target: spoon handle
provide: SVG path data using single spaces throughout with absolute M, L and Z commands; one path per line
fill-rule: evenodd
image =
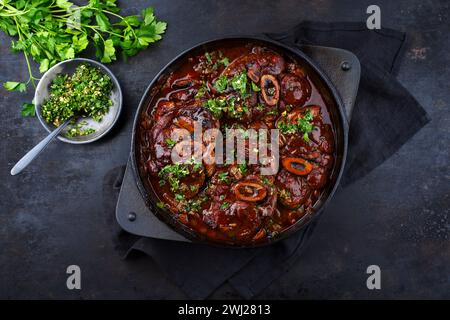
M 20 173 L 24 169 L 39 155 L 52 140 L 67 126 L 72 119 L 69 119 L 66 121 L 49 134 L 49 135 L 34 147 L 20 159 L 12 169 L 10 173 L 12 175 L 16 175 Z

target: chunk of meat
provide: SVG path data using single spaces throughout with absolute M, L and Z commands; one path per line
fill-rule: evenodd
M 328 180 L 327 170 L 319 165 L 315 165 L 310 173 L 307 178 L 307 182 L 310 187 L 314 189 L 319 189 L 325 186 Z
M 307 201 L 311 193 L 311 189 L 308 184 L 306 179 L 304 177 L 295 175 L 291 173 L 284 169 L 281 169 L 276 178 L 275 184 L 279 191 L 279 199 L 282 204 L 287 207 L 294 209 L 300 206 Z
M 290 104 L 294 106 L 302 106 L 309 100 L 311 96 L 312 88 L 307 78 L 302 78 L 291 74 L 287 74 L 282 78 L 281 83 L 281 93 L 285 103 Z
M 201 124 L 202 133 L 209 129 L 219 128 L 219 123 L 208 110 L 198 106 L 192 106 L 176 109 L 172 109 L 168 112 L 160 117 L 148 134 L 148 139 L 152 146 L 147 164 L 148 163 L 149 172 L 154 175 L 157 175 L 160 169 L 165 166 L 172 163 L 172 149 L 176 143 L 190 136 L 194 133 L 194 123 L 197 122 L 200 128 Z M 210 141 L 203 141 L 206 146 Z

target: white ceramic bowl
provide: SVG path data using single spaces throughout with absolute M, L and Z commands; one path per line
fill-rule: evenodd
M 74 58 L 76 59 L 66 60 L 59 63 L 50 68 L 42 77 L 39 82 L 35 91 L 34 102 L 38 118 L 41 123 L 48 132 L 52 132 L 55 128 L 53 124 L 46 122 L 41 113 L 41 107 L 50 94 L 50 86 L 55 77 L 59 74 L 67 74 L 72 75 L 75 71 L 76 67 L 81 64 L 86 63 L 99 68 L 104 73 L 110 77 L 113 84 L 113 88 L 110 97 L 113 103 L 107 114 L 105 114 L 100 122 L 95 121 L 89 117 L 77 119 L 77 123 L 86 122 L 86 127 L 95 129 L 95 132 L 84 136 L 68 137 L 64 135 L 69 128 L 64 129 L 58 139 L 64 142 L 75 144 L 86 144 L 98 140 L 110 131 L 118 119 L 122 108 L 122 92 L 118 81 L 112 72 L 104 65 L 94 60 L 82 58 Z

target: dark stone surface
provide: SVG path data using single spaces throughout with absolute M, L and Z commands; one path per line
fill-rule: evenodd
M 124 94 L 124 110 L 120 123 L 111 135 L 92 145 L 78 146 L 55 142 L 20 176 L 10 177 L 9 172 L 13 164 L 29 149 L 46 135 L 37 119 L 22 119 L 19 112 L 19 105 L 33 96 L 32 90 L 25 94 L 9 93 L 1 89 L 0 152 L 0 298 L 183 298 L 184 294 L 170 282 L 149 258 L 122 262 L 114 250 L 109 230 L 102 215 L 102 178 L 107 171 L 127 161 L 133 115 L 142 94 L 156 72 L 178 52 L 202 40 L 225 34 L 271 32 L 283 30 L 304 19 L 327 21 L 365 21 L 365 9 L 372 1 L 261 1 L 215 1 L 120 1 L 126 13 L 131 14 L 150 4 L 154 6 L 157 16 L 170 24 L 163 41 L 125 63 L 116 62 L 110 67 L 121 83 Z M 302 258 L 292 269 L 263 292 L 261 298 L 450 298 L 449 137 L 450 64 L 449 17 L 450 7 L 448 1 L 379 1 L 382 13 L 382 26 L 406 31 L 409 36 L 407 54 L 400 70 L 399 79 L 413 94 L 426 109 L 433 120 L 392 157 L 368 176 L 340 192 L 323 218 Z M 0 34 L 0 81 L 26 79 L 26 66 L 22 56 L 10 53 L 8 36 Z M 366 287 L 366 267 L 372 264 L 380 265 L 382 272 L 382 291 L 369 291 Z M 82 268 L 82 291 L 66 290 L 66 266 L 76 264 Z M 232 289 L 225 285 L 213 294 L 212 298 L 237 298 Z

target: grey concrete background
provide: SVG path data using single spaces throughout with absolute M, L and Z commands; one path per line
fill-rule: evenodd
M 121 83 L 124 94 L 124 112 L 117 128 L 100 142 L 84 146 L 78 146 L 55 142 L 20 176 L 10 177 L 9 172 L 14 163 L 47 134 L 36 118 L 22 118 L 19 111 L 21 102 L 32 99 L 32 89 L 24 94 L 10 93 L 0 88 L 1 118 L 0 123 L 0 298 L 61 298 L 65 299 L 126 298 L 182 298 L 186 297 L 149 258 L 122 261 L 114 250 L 109 230 L 102 212 L 102 178 L 107 171 L 127 161 L 133 116 L 141 96 L 154 75 L 178 52 L 205 39 L 226 34 L 282 31 L 305 19 L 327 21 L 365 21 L 367 5 L 377 3 L 382 10 L 382 26 L 406 31 L 410 39 L 398 78 L 427 110 L 433 120 L 391 158 L 366 177 L 342 191 L 322 218 L 305 253 L 295 266 L 264 291 L 258 298 L 299 298 L 303 299 L 346 298 L 450 298 L 450 276 L 449 159 L 450 41 L 449 2 L 444 0 L 384 1 L 288 1 L 172 1 L 119 1 L 125 13 L 132 14 L 148 5 L 154 6 L 157 17 L 168 22 L 168 29 L 163 41 L 128 61 L 115 63 L 110 66 Z M 26 65 L 22 56 L 11 53 L 9 47 L 10 39 L 0 33 L 0 81 L 27 79 Z M 78 264 L 82 270 L 82 291 L 67 291 L 65 268 L 71 264 Z M 369 291 L 366 287 L 366 267 L 372 264 L 380 265 L 382 272 L 382 291 Z M 239 298 L 230 286 L 224 285 L 213 294 L 211 298 Z

